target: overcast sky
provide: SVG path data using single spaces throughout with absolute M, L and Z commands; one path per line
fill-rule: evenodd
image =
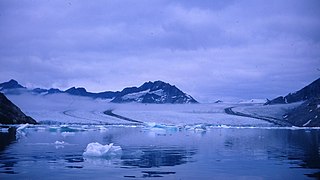
M 90 91 L 120 90 L 128 86 L 138 86 L 147 81 L 162 80 L 173 84 L 201 101 L 209 101 L 234 97 L 247 99 L 256 98 L 272 98 L 278 95 L 283 95 L 299 89 L 320 77 L 320 0 L 245 0 L 241 1 L 227 0 L 112 0 L 65 0 L 61 1 L 55 0 L 0 0 L 0 83 L 14 78 L 27 87 L 59 88 L 64 89 L 74 86 L 81 86 Z

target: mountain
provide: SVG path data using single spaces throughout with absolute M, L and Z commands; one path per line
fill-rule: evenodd
M 319 127 L 320 125 L 320 78 L 319 78 L 295 93 L 290 93 L 287 95 L 283 97 L 281 96 L 276 98 L 272 100 L 268 100 L 268 102 L 264 105 L 281 104 L 293 103 L 295 102 L 304 101 L 302 104 L 291 110 L 287 113 L 283 115 L 283 120 L 289 122 L 295 126 L 306 127 L 315 127 L 315 126 Z
M 15 80 L 11 79 L 10 81 L 6 82 L 0 84 L 0 91 L 15 89 L 21 88 L 25 89 L 27 87 L 24 87 L 21 85 Z
M 284 120 L 288 121 L 295 126 L 306 127 L 320 127 L 320 98 L 311 98 L 303 103 L 299 106 L 294 109 L 283 116 L 284 118 Z
M 6 94 L 15 94 L 17 95 L 22 93 L 28 90 L 27 89 L 27 88 L 21 85 L 15 80 L 11 79 L 10 81 L 6 82 L 0 84 L 0 92 L 2 92 Z
M 160 81 L 150 82 L 150 81 L 145 83 L 139 87 L 131 87 L 123 89 L 111 102 L 118 103 L 134 102 L 147 103 L 155 103 L 159 104 L 168 103 L 172 103 L 176 104 L 181 103 L 197 103 L 197 101 L 190 96 L 180 90 L 175 86 L 173 86 L 168 83 L 167 83 Z
M 64 93 L 65 92 L 55 88 L 46 89 L 38 88 L 36 88 L 32 90 L 32 93 L 35 94 L 41 94 L 45 95 L 52 94 L 60 93 Z
M 283 97 L 283 96 L 278 97 L 272 100 L 268 100 L 265 104 L 265 105 L 280 104 L 284 104 L 291 103 L 295 102 L 308 100 L 314 98 L 320 98 L 320 78 L 317 79 L 310 84 L 298 91 L 294 93 L 290 93 L 287 95 Z
M 108 99 L 112 99 L 117 96 L 120 92 L 116 92 L 108 91 L 95 93 L 89 92 L 87 92 L 85 88 L 79 87 L 80 88 L 73 87 L 68 89 L 64 91 L 61 90 L 56 88 L 45 89 L 41 88 L 35 88 L 31 90 L 24 87 L 14 80 L 9 80 L 11 81 L 5 82 L 0 84 L 0 91 L 5 93 L 6 94 L 20 94 L 26 92 L 33 93 L 31 94 L 47 95 L 60 93 L 64 93 L 72 95 L 87 97 L 95 98 Z
M 87 92 L 85 88 L 81 87 L 77 88 L 73 87 L 65 91 L 64 92 L 68 94 L 73 95 L 81 96 L 95 98 L 107 99 L 111 99 L 117 96 L 119 92 L 114 92 L 110 91 L 102 92 L 97 93 Z
M 121 92 L 117 91 L 116 92 L 110 91 L 100 92 L 96 93 L 88 92 L 85 88 L 81 87 L 72 87 L 64 91 L 57 89 L 52 88 L 48 89 L 37 88 L 30 90 L 22 86 L 15 80 L 11 80 L 8 82 L 0 84 L 0 91 L 4 90 L 3 92 L 6 94 L 19 94 L 24 92 L 41 95 L 46 95 L 60 93 L 64 93 L 77 96 L 89 97 L 91 98 L 112 99 L 111 103 L 112 102 L 117 103 L 131 102 L 152 103 L 198 103 L 195 99 L 178 89 L 177 87 L 161 81 L 149 82 L 144 83 L 141 87 L 134 87 L 124 88 Z M 9 91 L 5 89 L 11 89 Z M 19 90 L 23 88 L 23 91 Z
M 26 123 L 33 124 L 37 124 L 37 122 L 33 119 L 31 117 L 27 116 L 15 105 L 9 100 L 6 97 L 3 93 L 0 93 L 0 123 L 3 124 L 19 124 Z
M 64 92 L 72 95 L 82 96 L 86 96 L 90 97 L 94 95 L 94 93 L 90 93 L 86 91 L 86 89 L 81 87 L 79 88 L 77 88 L 73 87 L 68 89 Z

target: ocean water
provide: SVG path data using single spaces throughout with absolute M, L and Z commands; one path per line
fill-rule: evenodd
M 115 126 L 79 125 L 45 125 L 14 127 L 2 126 L 0 130 L 0 179 L 69 179 L 73 178 L 80 179 L 208 179 L 309 179 L 319 177 L 320 169 L 319 129 L 278 128 L 274 127 L 243 127 L 209 126 L 202 125 L 181 127 L 177 126 L 153 125 L 130 126 L 120 125 Z M 112 143 L 116 146 L 120 146 L 122 150 L 119 154 L 99 156 L 84 156 L 87 145 L 94 142 L 104 145 Z

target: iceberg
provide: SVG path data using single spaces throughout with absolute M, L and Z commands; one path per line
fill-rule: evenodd
M 145 123 L 145 126 L 149 129 L 155 131 L 173 132 L 177 132 L 181 130 L 181 127 L 176 125 L 171 125 L 161 124 L 157 124 L 154 122 L 148 122 L 150 123 Z
M 27 128 L 29 125 L 27 122 L 26 124 L 24 124 L 20 125 L 17 129 L 17 132 L 20 132 Z
M 197 124 L 195 125 L 186 125 L 185 128 L 187 130 L 189 130 L 197 132 L 207 131 L 207 125 L 205 124 Z
M 117 156 L 122 154 L 122 150 L 120 146 L 114 146 L 113 143 L 111 143 L 108 145 L 109 144 L 103 145 L 99 143 L 95 142 L 93 143 L 89 143 L 86 148 L 83 154 L 83 156 L 92 157 L 112 157 Z
M 55 141 L 54 144 L 55 144 L 55 148 L 57 149 L 61 148 L 64 148 L 64 145 L 68 144 L 63 141 Z
M 62 145 L 67 144 L 63 141 L 55 141 L 55 143 L 53 144 L 58 145 Z
M 26 134 L 25 129 L 28 128 L 29 124 L 27 123 L 25 124 L 19 125 L 16 130 L 16 138 L 18 139 L 22 137 L 26 136 Z

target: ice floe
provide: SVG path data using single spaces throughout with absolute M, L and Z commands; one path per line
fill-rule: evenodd
M 89 143 L 86 148 L 83 154 L 83 156 L 90 157 L 113 157 L 118 156 L 122 154 L 122 150 L 120 146 L 114 146 L 113 143 L 111 143 L 108 145 L 109 144 L 103 145 L 97 142 L 93 142 L 95 143 Z

